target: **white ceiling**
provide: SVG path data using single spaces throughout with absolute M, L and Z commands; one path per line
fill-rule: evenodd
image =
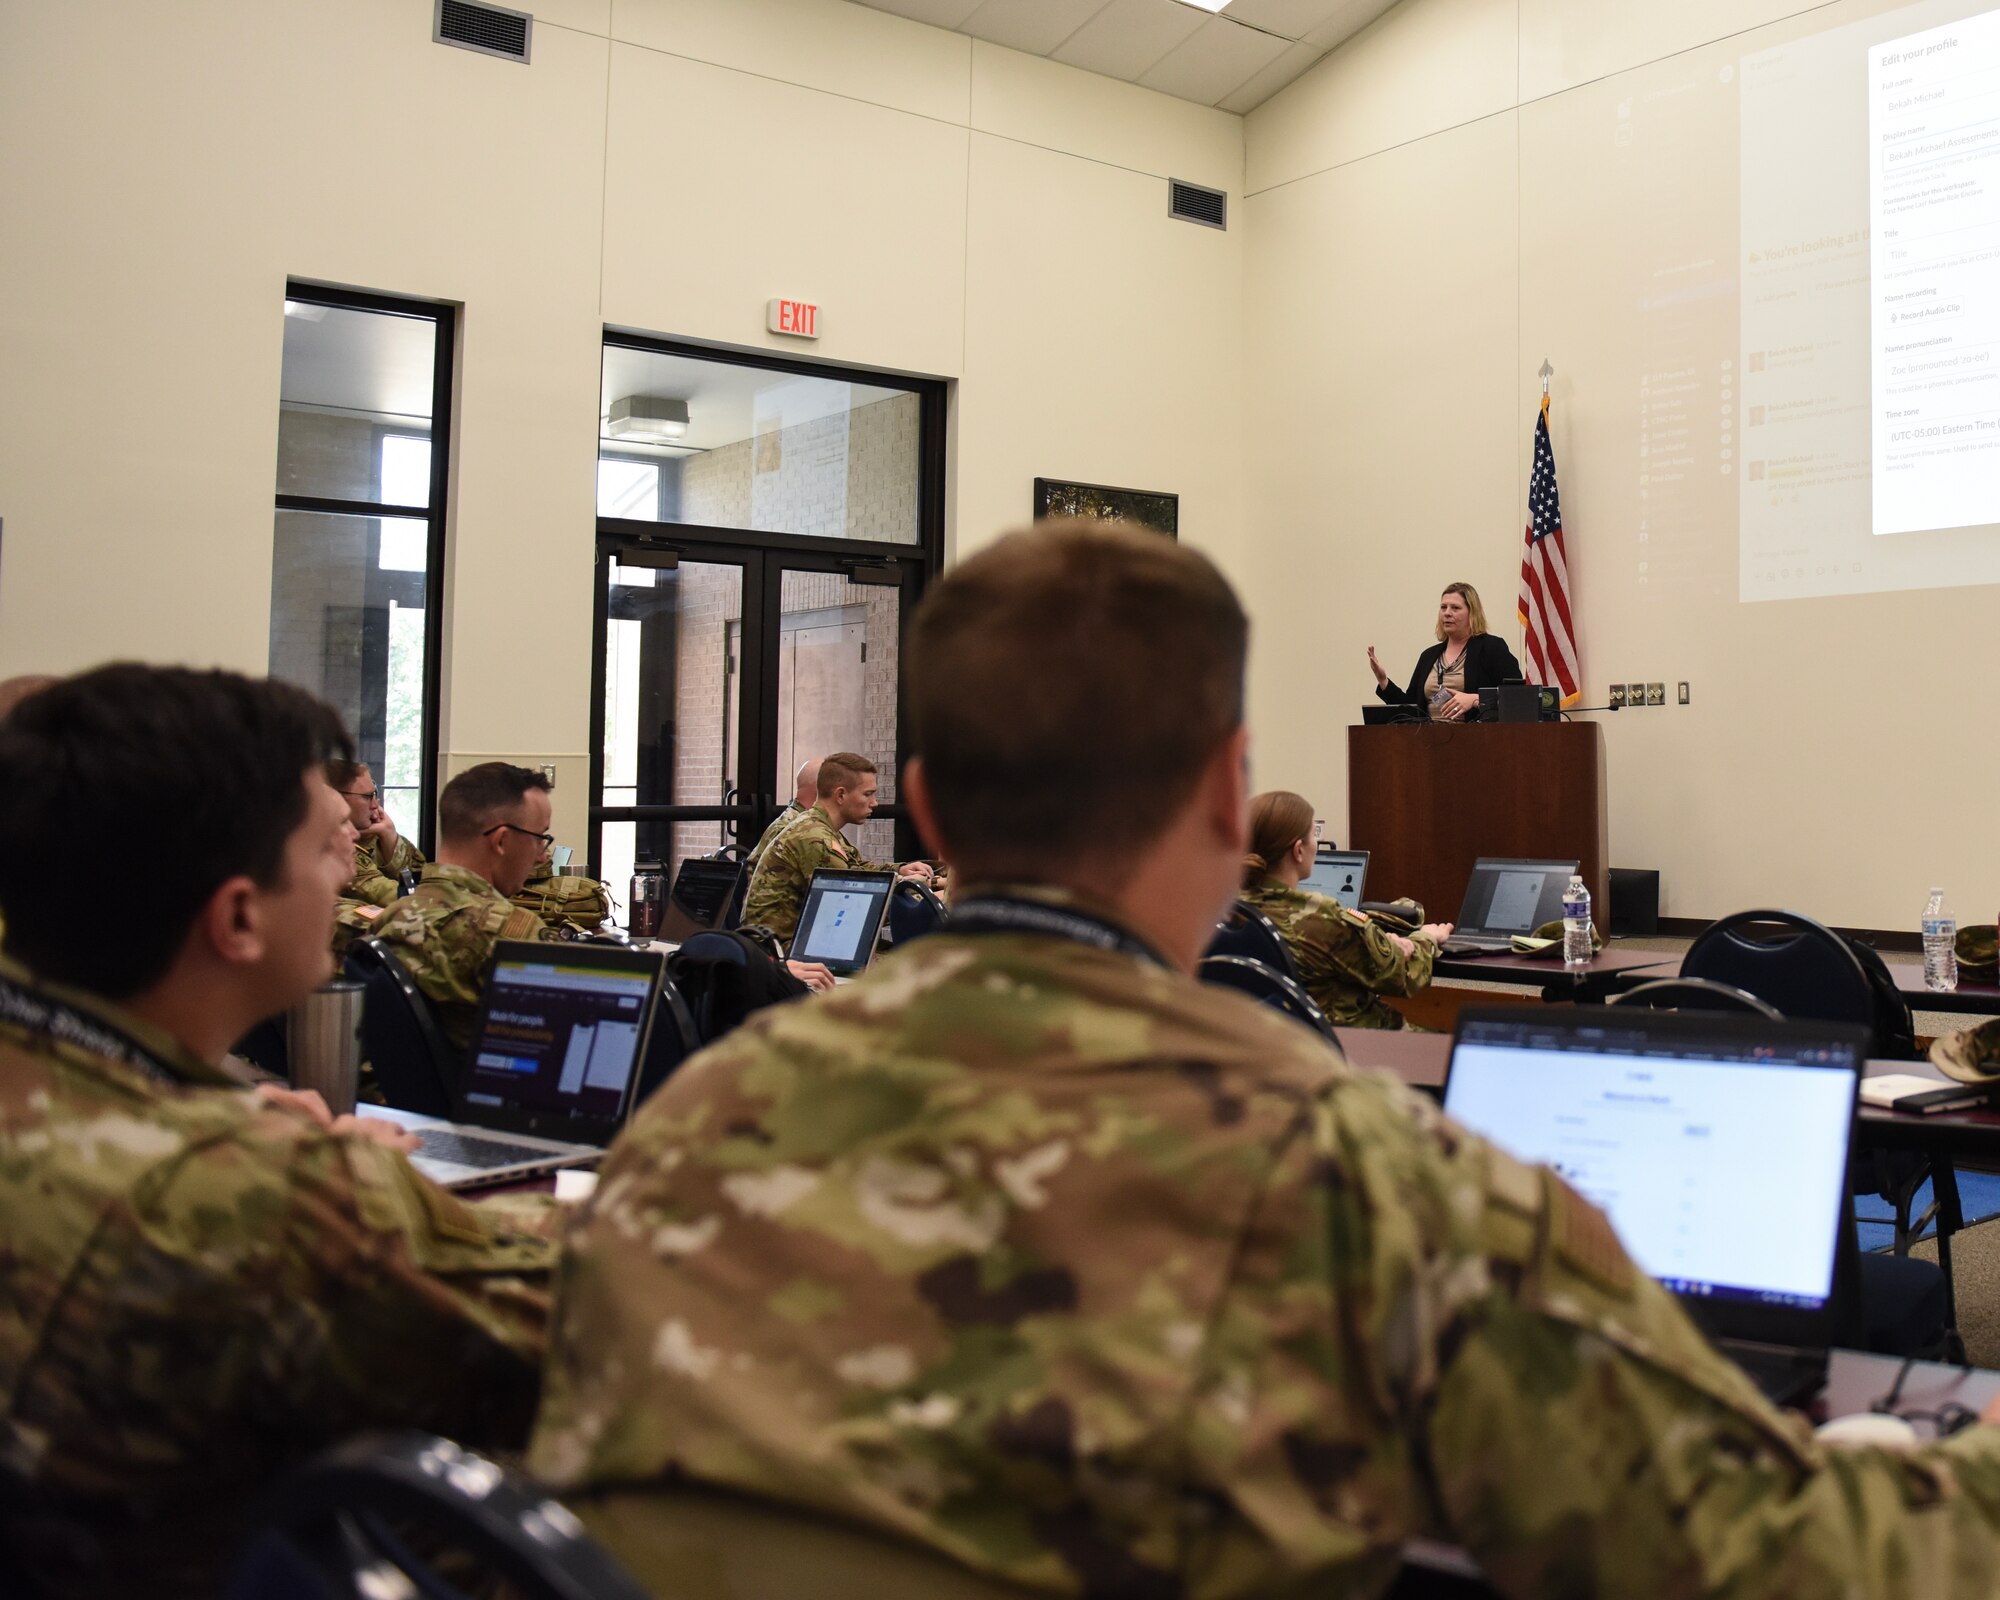
M 1388 10 L 1395 0 L 1233 0 L 1217 15 L 1179 0 L 857 0 L 861 4 L 1236 113 L 1246 113 L 1293 81 L 1317 60 Z

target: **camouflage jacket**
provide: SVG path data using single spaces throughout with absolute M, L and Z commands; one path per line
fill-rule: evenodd
M 554 1247 L 488 1206 L 471 1206 L 422 1179 L 403 1157 L 359 1137 L 329 1135 L 290 1111 L 258 1104 L 220 1069 L 194 1058 L 160 1031 L 84 995 L 34 983 L 15 965 L 0 967 L 0 1328 L 0 1548 L 21 1565 L 0 1578 L 0 1592 L 32 1573 L 50 1593 L 129 1596 L 219 1592 L 216 1568 L 232 1554 L 242 1513 L 282 1470 L 364 1428 L 419 1427 L 504 1449 L 524 1440 L 537 1393 Z M 67 1030 L 34 1013 L 53 999 L 88 1031 Z
M 357 842 L 355 850 L 355 873 L 345 893 L 346 897 L 385 907 L 393 904 L 401 893 L 399 878 L 402 871 L 420 869 L 427 863 L 423 854 L 410 840 L 399 835 L 394 849 L 386 858 L 382 855 L 378 839 L 365 839 Z
M 1823 1449 L 1799 1419 L 1776 1412 L 1627 1256 L 1606 1221 L 1550 1172 L 1514 1162 L 1387 1077 L 1351 1072 L 1325 1043 L 1274 1011 L 1133 956 L 1039 935 L 943 932 L 881 959 L 853 986 L 762 1013 L 684 1066 L 627 1125 L 567 1242 L 531 1464 L 661 1594 L 685 1576 L 646 1567 L 646 1498 L 671 1499 L 684 1476 L 916 1541 L 980 1573 L 1056 1593 L 1177 1597 L 1379 1593 L 1412 1535 L 1465 1545 L 1505 1593 L 1554 1597 L 1988 1595 L 2000 1546 L 2000 1431 L 1978 1429 L 1910 1455 Z
M 1287 944 L 1307 992 L 1335 1025 L 1396 1029 L 1406 1026 L 1403 1016 L 1377 997 L 1384 994 L 1410 996 L 1429 985 L 1437 947 L 1427 938 L 1414 939 L 1415 952 L 1406 958 L 1382 929 L 1329 897 L 1282 885 L 1267 877 L 1243 892 L 1241 900 L 1269 917 Z
M 431 1003 L 446 1038 L 461 1052 L 469 1047 L 494 945 L 503 940 L 557 940 L 563 937 L 532 912 L 514 905 L 478 874 L 459 866 L 426 864 L 419 886 L 373 925 L 373 936 L 389 944 Z
M 794 936 L 810 879 L 820 869 L 890 870 L 884 865 L 866 861 L 817 804 L 802 814 L 769 845 L 750 878 L 741 923 L 766 926 L 787 943 Z
M 803 815 L 810 808 L 800 806 L 794 799 L 767 826 L 745 860 L 748 868 L 753 871 L 772 842 L 790 827 L 792 822 Z

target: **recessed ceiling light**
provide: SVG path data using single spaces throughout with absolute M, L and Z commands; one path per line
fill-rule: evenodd
M 1181 3 L 1209 13 L 1220 13 L 1232 0 L 1180 0 Z

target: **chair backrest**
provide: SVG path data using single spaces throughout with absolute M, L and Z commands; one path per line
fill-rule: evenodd
M 741 937 L 727 932 L 708 932 L 689 939 L 668 959 L 673 981 L 679 990 L 689 1017 L 697 1047 L 712 1043 L 738 1019 L 727 1018 L 719 996 L 725 969 L 747 969 L 751 957 Z
M 950 915 L 942 901 L 928 886 L 911 878 L 899 878 L 892 889 L 887 914 L 889 941 L 893 946 L 899 947 L 945 926 Z
M 680 987 L 671 976 L 662 975 L 646 1054 L 641 1066 L 634 1102 L 636 1110 L 702 1043 L 688 1002 Z
M 1275 925 L 1265 914 L 1244 902 L 1237 901 L 1224 921 L 1219 923 L 1205 957 L 1235 956 L 1258 962 L 1297 983 L 1299 979 L 1298 969 L 1289 949 Z
M 263 1506 L 229 1579 L 227 1600 L 276 1600 L 402 1593 L 444 1600 L 490 1591 L 496 1579 L 519 1600 L 646 1600 L 646 1592 L 561 1503 L 526 1477 L 435 1435 L 408 1433 L 351 1440 L 289 1475 Z M 448 1551 L 455 1565 L 443 1570 L 432 1561 Z M 469 1557 L 472 1571 L 457 1565 Z
M 460 1058 L 435 1019 L 428 1000 L 391 949 L 378 939 L 364 938 L 349 948 L 346 973 L 364 983 L 362 1038 L 365 1059 L 372 1065 L 377 1086 L 392 1107 L 437 1116 L 453 1115 L 451 1087 L 456 1077 Z
M 1767 1001 L 1732 985 L 1705 978 L 1669 978 L 1643 983 L 1606 1001 L 1606 1005 L 1623 1005 L 1643 1009 L 1700 1011 L 1759 1015 L 1769 1020 L 1784 1020 L 1781 1012 Z
M 1329 1038 L 1333 1037 L 1332 1026 L 1322 1011 L 1298 982 L 1262 963 L 1245 957 L 1229 955 L 1210 955 L 1198 963 L 1197 976 L 1201 982 L 1234 988 L 1307 1024 Z
M 1681 977 L 1711 979 L 1753 993 L 1789 1018 L 1850 1022 L 1870 1027 L 1875 1035 L 1872 1054 L 1903 1054 L 1913 1049 L 1910 1013 L 1876 953 L 1858 948 L 1816 920 L 1784 910 L 1760 909 L 1735 913 L 1712 924 L 1696 937 L 1681 963 Z

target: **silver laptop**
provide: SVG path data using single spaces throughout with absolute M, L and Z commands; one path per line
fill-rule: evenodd
M 596 1162 L 631 1110 L 657 1007 L 663 956 L 609 945 L 506 942 L 498 944 L 471 1051 L 453 1088 L 453 1120 L 397 1110 L 370 1109 L 420 1136 L 413 1164 L 440 1185 L 457 1190 L 516 1182 L 556 1170 Z
M 1578 866 L 1578 861 L 1478 858 L 1469 881 L 1453 936 L 1441 947 L 1446 954 L 1488 954 L 1510 951 L 1514 935 L 1532 933 L 1541 925 L 1561 918 L 1563 892 Z
M 1857 1094 L 1867 1035 L 1857 1027 L 1713 1015 L 1638 1013 L 1599 1008 L 1462 1013 L 1449 1062 L 1444 1104 L 1451 1115 L 1524 1161 L 1547 1164 L 1608 1215 L 1637 1265 L 1660 1281 L 1772 1400 L 1791 1404 L 1818 1389 L 1838 1324 L 1835 1295 L 1848 1289 L 1848 1173 Z
M 1364 896 L 1370 852 L 1353 850 L 1344 851 L 1322 846 L 1317 851 L 1313 869 L 1301 882 L 1301 888 L 1334 899 L 1351 911 L 1358 908 Z
M 822 869 L 812 877 L 789 953 L 792 959 L 818 962 L 831 970 L 837 982 L 850 981 L 866 968 L 875 953 L 896 878 L 893 872 Z

